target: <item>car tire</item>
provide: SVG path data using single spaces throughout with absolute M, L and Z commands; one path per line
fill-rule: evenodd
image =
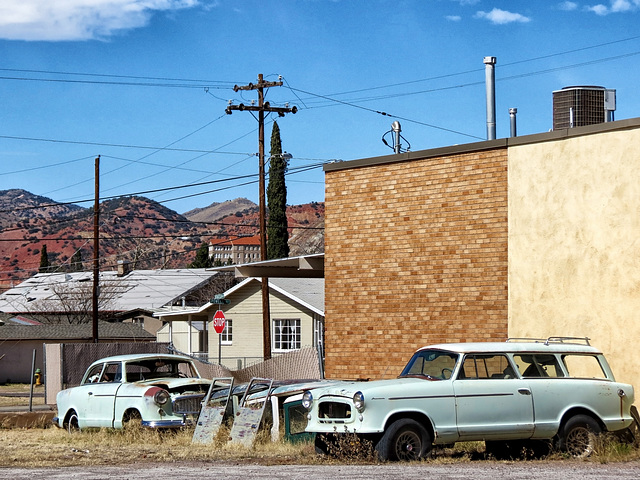
M 77 414 L 74 409 L 67 413 L 67 417 L 63 425 L 64 427 L 70 434 L 79 431 L 79 423 Z
M 558 435 L 558 447 L 560 451 L 565 452 L 573 457 L 578 458 L 588 457 L 594 450 L 596 437 L 602 430 L 598 422 L 591 417 L 586 415 L 575 415 L 568 420 L 561 428 Z
M 386 430 L 375 448 L 379 458 L 384 461 L 409 461 L 418 460 L 422 458 L 430 451 L 432 442 L 430 435 L 424 427 L 416 421 L 411 419 L 401 419 L 392 423 Z

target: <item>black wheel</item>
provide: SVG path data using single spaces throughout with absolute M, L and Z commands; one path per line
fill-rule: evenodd
M 576 458 L 587 457 L 594 451 L 595 445 L 595 438 L 602 430 L 599 424 L 593 418 L 586 415 L 577 415 L 572 417 L 562 426 L 558 435 L 558 445 L 559 449 Z
M 73 433 L 79 431 L 79 425 L 77 413 L 73 410 L 67 413 L 67 417 L 63 425 L 64 427 L 69 433 Z
M 441 372 L 441 375 L 442 379 L 450 379 L 453 373 L 453 372 L 451 369 L 447 368 L 443 368 Z
M 400 419 L 391 424 L 387 429 L 378 443 L 375 448 L 381 460 L 404 461 L 418 460 L 422 458 L 430 451 L 432 442 L 429 434 L 425 428 L 417 422 L 411 419 Z

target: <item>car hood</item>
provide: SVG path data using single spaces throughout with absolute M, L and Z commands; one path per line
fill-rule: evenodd
M 203 386 L 207 387 L 211 384 L 211 380 L 200 378 L 158 378 L 160 379 L 145 380 L 134 382 L 135 385 L 146 386 L 157 386 L 161 388 L 164 388 L 170 391 L 177 390 L 182 391 L 189 390 L 189 387 L 198 387 Z
M 373 381 L 365 382 L 348 381 L 338 382 L 325 388 L 312 389 L 313 396 L 318 399 L 324 396 L 335 396 L 339 397 L 352 398 L 355 393 L 359 391 L 363 393 L 366 397 L 395 395 L 413 387 L 439 389 L 445 384 L 450 384 L 450 380 L 431 380 L 420 377 L 405 377 L 394 379 Z

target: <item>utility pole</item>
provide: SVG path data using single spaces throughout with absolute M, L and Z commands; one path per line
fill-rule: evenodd
M 267 260 L 266 231 L 265 173 L 264 150 L 264 112 L 276 113 L 280 116 L 290 113 L 296 114 L 297 110 L 295 106 L 291 108 L 285 107 L 271 107 L 269 102 L 264 102 L 264 89 L 275 86 L 282 86 L 282 81 L 274 82 L 264 81 L 263 74 L 258 74 L 258 84 L 249 83 L 245 86 L 234 85 L 234 93 L 243 90 L 258 90 L 258 105 L 229 105 L 226 109 L 226 114 L 232 114 L 233 110 L 243 111 L 258 112 L 259 136 L 259 218 L 259 225 L 261 256 L 262 261 Z M 271 359 L 271 337 L 268 277 L 263 277 L 261 282 L 263 325 L 263 354 L 264 360 Z
M 93 343 L 98 343 L 98 310 L 99 288 L 99 171 L 100 155 L 95 160 L 95 190 L 93 224 L 94 229 L 93 240 L 93 281 L 92 304 L 92 309 Z

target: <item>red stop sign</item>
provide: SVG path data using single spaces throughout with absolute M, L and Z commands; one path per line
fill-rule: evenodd
M 224 314 L 221 310 L 217 310 L 213 318 L 213 325 L 216 332 L 216 333 L 220 334 L 224 330 L 225 324 L 225 318 Z

